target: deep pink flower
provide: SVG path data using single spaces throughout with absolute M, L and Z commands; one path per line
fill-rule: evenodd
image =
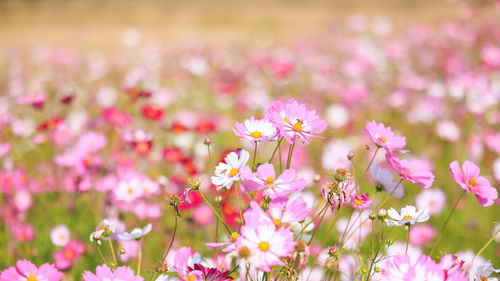
M 382 123 L 377 124 L 374 120 L 370 122 L 366 122 L 366 127 L 365 125 L 364 131 L 371 139 L 376 145 L 385 149 L 389 152 L 396 151 L 404 153 L 409 151 L 407 150 L 402 150 L 406 144 L 406 137 L 399 136 L 395 136 L 392 131 L 391 127 L 387 127 Z
M 100 265 L 102 266 L 97 266 L 96 271 L 96 275 L 89 271 L 85 271 L 82 275 L 84 281 L 106 281 L 110 280 L 131 281 L 144 281 L 143 277 L 137 276 L 131 268 L 126 266 L 120 266 L 113 270 L 106 265 Z
M 458 161 L 453 161 L 450 165 L 450 170 L 452 174 L 454 179 L 461 187 L 469 192 L 473 192 L 477 199 L 480 205 L 485 206 L 489 206 L 494 203 L 498 196 L 497 190 L 491 186 L 490 182 L 485 177 L 479 176 L 480 172 L 480 169 L 477 165 L 470 161 L 465 161 L 462 166 L 461 170 Z
M 63 278 L 63 273 L 59 272 L 54 266 L 47 263 L 42 265 L 38 269 L 34 264 L 29 261 L 25 260 L 18 260 L 15 267 L 10 267 L 1 272 L 0 277 L 0 281 L 15 281 L 19 280 L 34 281 L 59 281 Z
M 425 188 L 430 188 L 434 180 L 434 176 L 431 171 L 423 170 L 420 167 L 409 161 L 401 159 L 399 159 L 396 153 L 387 152 L 385 155 L 387 161 L 392 167 L 395 170 L 399 173 L 402 179 L 418 184 Z
M 278 127 L 280 135 L 286 139 L 289 143 L 293 143 L 297 138 L 305 143 L 309 143 L 307 138 L 321 138 L 313 134 L 324 132 L 327 126 L 327 122 L 319 118 L 315 110 L 309 110 L 307 106 L 293 99 L 291 99 L 284 103 L 281 101 L 275 101 L 269 108 L 266 114 L 266 118 L 272 122 Z
M 368 194 L 363 194 L 357 195 L 353 194 L 352 196 L 351 194 L 351 203 L 354 208 L 359 209 L 368 209 L 374 202 L 374 200 L 370 200 L 367 195 Z

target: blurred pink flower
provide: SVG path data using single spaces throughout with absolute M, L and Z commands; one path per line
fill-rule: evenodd
M 133 270 L 129 267 L 125 266 L 120 266 L 113 270 L 106 265 L 96 266 L 96 274 L 93 273 L 87 270 L 82 274 L 83 281 L 106 281 L 110 280 L 133 281 L 144 281 L 143 277 L 137 276 L 135 275 Z
M 428 189 L 424 190 L 417 195 L 416 200 L 416 204 L 417 208 L 422 209 L 426 208 L 429 212 L 432 215 L 441 213 L 443 209 L 446 205 L 446 195 L 439 187 L 434 189 Z
M 390 152 L 395 151 L 404 153 L 409 151 L 405 150 L 401 150 L 406 146 L 406 137 L 396 136 L 393 134 L 391 127 L 387 127 L 382 123 L 377 124 L 375 121 L 367 122 L 364 131 L 378 147 L 383 147 L 386 151 Z
M 34 264 L 29 261 L 25 260 L 18 260 L 15 267 L 10 267 L 1 272 L 0 277 L 0 281 L 12 281 L 16 280 L 37 281 L 59 281 L 64 277 L 63 273 L 59 272 L 54 266 L 47 263 L 42 265 L 38 269 Z M 90 281 L 95 281 L 93 280 L 87 280 Z
M 429 188 L 434 181 L 434 176 L 432 172 L 427 170 L 422 170 L 419 166 L 415 165 L 409 161 L 400 159 L 398 157 L 395 153 L 388 152 L 385 155 L 387 161 L 392 167 L 395 171 L 399 173 L 402 179 L 418 184 L 425 188 Z
M 497 190 L 491 186 L 490 182 L 485 177 L 479 176 L 480 172 L 479 167 L 475 164 L 469 161 L 465 161 L 462 166 L 462 170 L 460 167 L 458 161 L 453 161 L 450 165 L 450 170 L 452 174 L 454 179 L 461 187 L 469 192 L 473 192 L 477 199 L 480 205 L 485 206 L 489 206 L 494 203 L 498 196 Z
M 410 234 L 410 242 L 415 245 L 420 246 L 424 245 L 426 243 L 431 240 L 435 237 L 437 232 L 435 228 L 431 225 L 427 224 L 419 224 L 421 225 L 416 225 L 412 226 Z
M 77 241 L 70 241 L 62 250 L 55 253 L 54 254 L 55 265 L 58 269 L 63 270 L 69 269 L 73 264 L 77 262 L 78 258 L 84 253 L 85 249 L 85 244 Z

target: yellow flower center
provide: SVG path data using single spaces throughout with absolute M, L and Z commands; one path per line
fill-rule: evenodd
M 264 242 L 260 242 L 258 246 L 258 247 L 261 251 L 266 252 L 270 249 L 270 246 L 268 242 L 262 241 Z
M 468 183 L 468 186 L 472 188 L 474 188 L 477 183 L 477 179 L 474 177 L 475 178 L 471 178 Z
M 238 171 L 238 169 L 236 168 L 232 168 L 229 173 L 229 176 L 232 177 L 236 175 L 237 175 Z
M 37 277 L 35 276 L 30 274 L 27 278 L 27 281 L 37 281 Z
M 236 240 L 239 236 L 239 234 L 235 232 L 232 232 L 230 238 L 231 236 L 231 239 L 234 243 Z
M 382 136 L 380 136 L 380 138 L 382 141 L 382 143 L 386 143 L 387 139 L 386 137 Z
M 413 217 L 408 215 L 407 215 L 403 217 L 403 220 L 412 219 L 413 219 Z
M 411 169 L 409 167 L 405 167 L 405 169 L 409 172 L 411 172 Z
M 275 182 L 274 178 L 269 176 L 269 177 L 266 178 L 265 182 L 267 187 L 272 188 L 270 187 L 274 187 L 274 182 Z
M 72 259 L 74 256 L 74 252 L 70 250 L 66 250 L 68 251 L 65 251 L 65 257 L 68 259 Z
M 184 278 L 186 281 L 192 281 L 196 280 L 196 276 L 192 274 L 190 274 L 188 275 Z
M 130 186 L 127 190 L 128 195 L 129 194 L 133 194 L 134 193 L 134 189 L 131 187 Z
M 139 152 L 144 152 L 148 151 L 149 147 L 149 144 L 146 142 L 140 142 L 138 143 L 137 143 L 136 147 Z
M 272 220 L 276 227 L 279 228 L 282 226 L 282 223 L 280 219 L 276 218 Z
M 246 246 L 243 246 L 239 248 L 238 252 L 238 256 L 241 258 L 247 258 L 249 257 L 251 252 L 250 253 L 250 249 Z
M 257 131 L 255 131 L 251 133 L 251 137 L 256 138 L 260 138 L 262 137 L 262 133 Z
M 293 125 L 293 131 L 298 132 L 302 131 L 302 129 L 303 121 L 299 120 Z
M 356 198 L 355 199 L 355 204 L 357 205 L 361 205 L 363 203 L 360 199 Z

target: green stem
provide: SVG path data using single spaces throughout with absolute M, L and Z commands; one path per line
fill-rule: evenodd
M 278 142 L 273 152 L 269 161 L 268 161 L 270 164 L 273 159 L 283 139 L 283 137 L 281 137 Z M 280 157 L 281 159 L 281 156 Z
M 365 173 L 367 173 L 373 162 L 380 148 L 380 146 L 377 146 L 377 148 L 374 153 L 370 161 L 368 166 L 367 167 L 365 171 Z
M 407 239 L 405 253 L 406 254 L 407 254 L 409 245 L 410 237 L 411 226 L 409 225 L 408 224 Z
M 500 232 L 500 227 L 486 243 L 477 253 L 471 263 L 471 265 L 472 265 L 475 259 L 488 247 Z
M 253 158 L 253 162 L 252 166 L 255 171 L 256 166 L 255 165 L 256 159 L 257 147 L 257 143 L 255 140 L 254 145 L 254 151 Z
M 198 191 L 207 205 L 209 206 L 212 211 L 223 225 L 225 228 L 229 235 L 231 235 L 231 232 L 227 225 L 226 225 L 224 221 L 218 213 L 209 202 L 201 191 L 201 190 L 198 189 Z
M 327 202 L 321 211 L 308 223 L 307 223 L 297 235 L 296 237 L 298 237 L 302 235 L 306 228 L 318 218 L 324 210 L 328 208 L 328 202 Z
M 316 233 L 317 233 L 326 213 L 328 210 L 328 208 L 324 209 L 324 210 L 319 222 L 311 236 L 311 238 L 309 242 L 308 243 L 309 246 L 312 242 Z
M 468 190 L 464 190 L 457 199 L 454 204 L 447 218 L 440 231 L 437 239 L 433 246 L 432 251 L 431 249 L 430 255 L 431 257 L 440 241 L 441 238 L 444 231 L 454 212 L 459 202 L 463 196 L 467 191 Z
M 117 260 L 116 258 L 114 249 L 113 244 L 110 237 L 107 237 L 108 239 L 109 244 L 113 259 L 115 266 L 117 266 L 118 265 Z
M 176 206 L 173 206 L 174 210 L 174 230 L 172 235 L 171 240 L 168 247 L 164 253 L 163 253 L 161 262 L 163 263 L 165 260 L 173 244 L 174 239 L 176 235 L 177 228 L 178 222 Z
M 142 249 L 140 241 L 139 240 L 138 251 L 138 260 L 137 275 L 141 275 L 142 258 Z
M 97 245 L 97 249 L 101 258 L 105 264 L 109 264 L 108 263 L 104 257 L 101 250 L 100 251 L 99 245 Z
M 239 198 L 238 186 L 235 184 L 234 186 L 235 188 L 237 203 L 240 216 L 240 218 L 241 222 L 240 222 L 243 226 L 244 222 L 244 219 L 243 218 L 241 206 Z
M 291 144 L 290 145 L 289 149 L 287 162 L 286 167 L 287 170 L 288 168 L 289 170 L 290 166 L 292 160 L 295 143 L 295 139 L 294 142 Z

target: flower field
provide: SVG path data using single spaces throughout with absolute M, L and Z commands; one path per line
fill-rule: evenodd
M 57 281 L 64 280 L 107 281 L 180 280 L 184 281 L 357 280 L 497 280 L 500 266 L 500 202 L 497 188 L 500 182 L 500 3 L 489 3 L 488 9 L 477 9 L 478 2 L 459 2 L 450 4 L 460 12 L 437 20 L 400 22 L 385 16 L 357 13 L 343 17 L 314 37 L 295 41 L 265 40 L 247 44 L 238 37 L 229 44 L 198 40 L 183 44 L 166 44 L 134 28 L 126 28 L 117 35 L 121 42 L 101 50 L 67 41 L 62 44 L 37 44 L 22 48 L 5 46 L 0 69 L 0 248 L 0 281 Z

